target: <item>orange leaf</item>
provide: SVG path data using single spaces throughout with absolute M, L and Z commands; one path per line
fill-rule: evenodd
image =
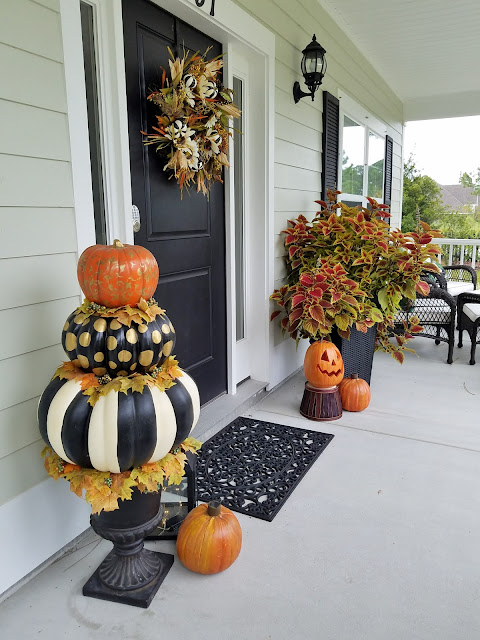
M 72 471 L 77 471 L 81 470 L 81 467 L 75 464 L 67 463 L 64 467 L 64 473 L 69 473 Z
M 100 383 L 94 373 L 90 373 L 85 375 L 79 376 L 80 385 L 82 390 L 85 390 L 92 387 L 99 387 Z
M 427 296 L 430 290 L 428 283 L 427 283 L 423 281 L 420 281 L 416 283 L 415 288 L 417 292 L 424 296 Z

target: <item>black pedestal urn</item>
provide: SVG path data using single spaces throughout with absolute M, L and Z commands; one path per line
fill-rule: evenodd
M 119 509 L 92 515 L 91 524 L 96 533 L 105 539 L 114 542 L 114 547 L 84 586 L 83 591 L 84 595 L 147 608 L 151 602 L 162 582 L 172 565 L 174 559 L 172 555 L 151 551 L 144 548 L 144 539 L 159 523 L 163 514 L 163 508 L 160 501 L 161 493 L 142 493 L 135 489 L 130 500 L 119 501 Z

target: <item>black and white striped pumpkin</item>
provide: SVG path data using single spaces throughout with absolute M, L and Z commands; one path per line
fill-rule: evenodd
M 218 92 L 218 88 L 215 82 L 213 81 L 208 81 L 205 86 L 204 94 L 205 98 L 212 99 L 213 99 L 217 96 Z
M 215 144 L 220 145 L 222 141 L 222 138 L 218 131 L 214 129 L 211 133 L 209 137 Z
M 173 124 L 174 139 L 178 139 L 179 138 L 184 137 L 188 127 L 186 123 L 179 119 L 176 119 Z
M 70 360 L 77 360 L 82 368 L 100 377 L 107 373 L 112 377 L 129 375 L 134 372 L 143 373 L 160 364 L 172 353 L 175 343 L 175 331 L 166 314 L 157 315 L 154 321 L 147 324 L 139 324 L 132 322 L 131 327 L 123 325 L 114 318 L 104 318 L 93 315 L 89 317 L 75 311 L 67 319 L 62 332 L 62 345 Z
M 158 461 L 187 437 L 197 422 L 200 410 L 199 394 L 195 382 L 184 371 L 182 377 L 176 380 L 176 384 L 164 392 L 156 388 L 144 387 L 143 393 L 129 391 L 125 394 L 113 391 L 99 398 L 93 408 L 88 402 L 88 396 L 84 395 L 77 380 L 61 380 L 57 377 L 51 381 L 40 398 L 38 409 L 38 417 L 40 432 L 44 441 L 64 460 L 83 467 L 118 473 L 148 463 Z
M 185 86 L 191 90 L 195 89 L 197 85 L 197 81 L 196 77 L 190 74 L 186 74 L 184 78 L 184 82 Z

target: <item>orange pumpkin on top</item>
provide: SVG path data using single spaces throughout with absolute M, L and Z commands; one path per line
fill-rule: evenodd
M 336 346 L 330 342 L 324 340 L 315 342 L 309 346 L 304 359 L 304 370 L 305 376 L 310 384 L 318 388 L 328 388 L 338 385 L 342 380 L 344 376 L 344 363 L 340 352 Z
M 134 245 L 124 245 L 118 240 L 114 240 L 113 245 L 95 245 L 87 248 L 80 257 L 77 269 L 77 276 L 82 290 L 88 300 L 109 308 L 115 308 L 127 305 L 135 305 L 142 299 L 149 300 L 155 292 L 157 286 L 159 273 L 158 265 L 152 253 L 142 246 Z

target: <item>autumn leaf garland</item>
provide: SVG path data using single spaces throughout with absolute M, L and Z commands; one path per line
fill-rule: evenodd
M 112 511 L 119 508 L 118 501 L 131 499 L 133 490 L 137 488 L 142 492 L 156 492 L 166 483 L 170 485 L 180 483 L 184 474 L 187 452 L 196 453 L 201 446 L 200 442 L 194 438 L 189 437 L 177 448 L 173 450 L 157 462 L 143 465 L 121 473 L 113 473 L 84 468 L 64 461 L 47 446 L 42 452 L 46 471 L 55 480 L 62 478 L 70 482 L 70 490 L 78 496 L 85 499 L 92 506 L 92 513 L 99 513 L 103 510 Z
M 135 373 L 128 376 L 120 376 L 112 379 L 107 375 L 99 377 L 92 373 L 85 372 L 76 360 L 64 362 L 56 371 L 53 378 L 73 380 L 79 382 L 84 395 L 90 396 L 88 402 L 93 407 L 102 395 L 104 396 L 111 392 L 122 392 L 126 394 L 130 388 L 134 392 L 143 393 L 144 386 L 157 387 L 160 391 L 164 391 L 174 385 L 176 379 L 182 376 L 182 372 L 175 357 L 169 356 L 160 366 L 156 367 L 146 374 Z
M 147 301 L 141 298 L 136 306 L 130 306 L 128 305 L 116 308 L 107 308 L 91 301 L 85 298 L 83 304 L 77 308 L 77 314 L 82 315 L 84 320 L 92 316 L 107 318 L 114 318 L 121 324 L 130 327 L 133 322 L 140 324 L 147 324 L 155 320 L 156 317 L 165 313 L 165 310 L 159 307 L 153 298 Z

